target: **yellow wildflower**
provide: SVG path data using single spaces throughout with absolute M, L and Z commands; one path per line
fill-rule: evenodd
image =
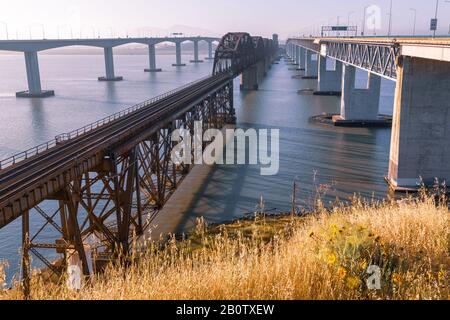
M 367 270 L 368 266 L 368 262 L 367 264 L 366 260 L 364 260 L 360 262 L 359 265 L 360 270 L 364 271 Z
M 332 253 L 328 255 L 327 258 L 327 262 L 329 265 L 333 265 L 336 264 L 337 260 L 337 258 L 335 254 L 333 253 Z
M 337 235 L 339 232 L 339 228 L 336 224 L 332 224 L 330 227 L 330 229 L 333 235 Z
M 338 270 L 338 274 L 341 279 L 345 279 L 345 278 L 347 275 L 347 270 L 344 268 L 340 267 Z
M 346 282 L 347 287 L 352 290 L 355 290 L 359 288 L 361 284 L 361 280 L 359 278 L 354 276 L 349 276 L 351 277 L 347 277 Z
M 445 270 L 443 270 L 441 269 L 438 274 L 438 279 L 439 283 L 444 282 L 445 278 L 446 278 L 446 274 Z
M 393 273 L 391 279 L 392 277 L 392 282 L 397 285 L 401 285 L 403 281 L 403 279 L 401 275 L 397 273 Z

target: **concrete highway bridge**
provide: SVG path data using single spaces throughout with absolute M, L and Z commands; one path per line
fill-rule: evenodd
M 440 182 L 450 181 L 450 39 L 442 38 L 311 38 L 292 38 L 287 41 L 287 53 L 299 70 L 304 70 L 306 79 L 318 79 L 318 88 L 317 95 L 341 95 L 341 114 L 334 117 L 334 122 L 363 122 L 378 121 L 379 117 L 380 82 L 382 77 L 396 82 L 396 86 L 389 170 L 387 180 L 395 190 L 417 189 L 418 184 L 433 185 L 438 178 Z M 366 70 L 369 75 L 366 88 L 355 88 L 355 68 Z M 334 61 L 333 68 L 326 67 L 329 59 Z
M 0 40 L 0 51 L 24 52 L 28 85 L 28 90 L 16 93 L 17 97 L 49 97 L 55 94 L 53 90 L 42 90 L 41 83 L 38 59 L 38 52 L 58 48 L 77 46 L 83 46 L 104 48 L 105 67 L 106 75 L 98 78 L 99 81 L 120 81 L 124 78 L 120 76 L 116 76 L 114 67 L 113 48 L 129 44 L 142 44 L 148 46 L 149 56 L 149 68 L 143 70 L 146 72 L 158 72 L 163 71 L 157 67 L 156 58 L 156 45 L 163 43 L 174 43 L 176 48 L 176 61 L 173 66 L 181 67 L 187 65 L 182 62 L 182 50 L 181 45 L 185 42 L 192 42 L 194 45 L 194 59 L 189 62 L 196 63 L 202 62 L 199 56 L 199 42 L 205 41 L 208 45 L 208 56 L 206 59 L 213 59 L 213 43 L 221 41 L 219 38 L 197 36 L 199 37 L 175 37 L 153 38 L 137 38 L 89 39 L 33 40 Z
M 222 38 L 216 50 L 212 75 L 69 133 L 62 134 L 53 140 L 0 162 L 0 230 L 17 219 L 22 218 L 22 266 L 24 291 L 29 292 L 30 264 L 30 253 L 42 261 L 48 269 L 59 275 L 71 261 L 76 261 L 86 276 L 101 268 L 101 261 L 111 260 L 119 251 L 126 253 L 130 250 L 131 235 L 141 236 L 156 214 L 160 211 L 191 169 L 190 165 L 177 165 L 170 160 L 174 144 L 171 138 L 174 130 L 179 129 L 189 130 L 193 136 L 194 121 L 203 121 L 203 129 L 220 129 L 227 124 L 236 122 L 233 101 L 233 79 L 242 74 L 242 89 L 256 89 L 259 81 L 265 74 L 278 54 L 278 38 L 270 39 L 253 37 L 246 33 L 229 33 Z M 53 250 L 64 255 L 62 266 L 58 267 L 47 259 L 46 250 Z M 30 229 L 30 215 L 37 215 L 43 218 L 44 224 L 35 230 Z M 49 228 L 56 234 L 54 241 L 42 240 L 42 233 Z M 105 43 L 114 44 L 107 39 Z M 114 40 L 115 45 L 121 40 Z

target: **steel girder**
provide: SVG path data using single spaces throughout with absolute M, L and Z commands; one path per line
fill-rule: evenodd
M 251 66 L 268 57 L 273 57 L 278 49 L 275 43 L 271 40 L 267 39 L 267 46 L 263 37 L 253 37 L 247 33 L 227 33 L 222 39 L 216 50 L 213 72 L 213 75 L 225 72 L 229 72 L 234 75 L 238 75 L 244 70 Z
M 345 63 L 364 69 L 381 76 L 395 80 L 397 77 L 397 58 L 400 54 L 400 47 L 395 44 L 381 44 L 361 42 L 321 41 L 322 51 L 323 55 L 323 46 L 326 46 L 326 55 L 330 57 Z

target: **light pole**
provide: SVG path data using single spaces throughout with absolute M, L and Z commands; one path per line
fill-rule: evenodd
M 30 40 L 31 38 L 32 40 L 32 27 L 33 25 L 40 26 L 42 30 L 42 35 L 44 40 L 45 38 L 45 30 L 44 25 L 39 23 L 37 23 L 29 25 Z
M 416 22 L 417 14 L 417 10 L 413 8 L 410 8 L 411 12 L 412 10 L 414 14 L 413 29 L 413 36 L 415 36 L 416 32 Z
M 366 19 L 367 15 L 367 10 L 369 7 L 370 6 L 365 6 L 364 9 L 363 19 L 362 34 L 364 37 L 365 33 L 365 28 L 367 23 Z
M 6 36 L 6 40 L 9 40 L 9 36 L 8 25 L 6 22 L 2 21 L 0 21 L 0 23 L 4 25 L 5 26 Z
M 347 29 L 347 38 L 349 35 L 349 29 L 350 23 L 350 19 L 352 15 L 353 14 L 356 12 L 352 11 L 348 13 Z
M 438 17 L 439 4 L 439 0 L 436 0 L 435 18 L 436 22 Z M 435 38 L 437 29 L 437 24 L 435 30 L 433 30 L 433 38 Z
M 60 27 L 62 26 L 58 25 L 57 26 L 57 38 L 59 41 L 60 37 Z
M 350 26 L 350 22 L 351 16 L 356 12 L 352 11 L 348 13 L 348 22 L 347 26 Z
M 388 36 L 391 36 L 392 26 L 392 14 L 393 0 L 390 0 L 390 6 L 389 19 Z

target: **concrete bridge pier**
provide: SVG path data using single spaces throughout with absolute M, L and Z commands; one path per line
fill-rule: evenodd
M 318 87 L 318 91 L 314 91 L 314 95 L 322 95 L 337 96 L 341 96 L 342 88 L 342 62 L 334 60 L 334 70 L 327 70 L 327 58 L 319 55 L 319 64 Z
M 288 60 L 292 60 L 292 58 L 293 44 L 291 43 L 290 42 L 287 46 L 287 51 L 286 49 L 287 55 L 287 57 L 290 59 Z
M 183 67 L 187 65 L 183 63 L 182 64 L 181 47 L 181 42 L 176 42 L 176 63 L 171 66 L 179 67 Z
M 199 59 L 199 43 L 198 41 L 194 41 L 194 59 L 189 62 L 194 63 L 201 63 L 204 61 Z
M 272 67 L 272 57 L 267 57 L 265 60 L 265 69 L 266 75 L 267 73 Z
M 26 65 L 27 78 L 28 84 L 28 91 L 22 91 L 16 93 L 16 97 L 23 98 L 40 98 L 54 96 L 55 94 L 53 90 L 42 90 L 41 85 L 39 66 L 38 60 L 38 56 L 36 51 L 32 52 L 26 52 L 24 53 Z
M 240 89 L 243 90 L 258 90 L 259 86 L 258 81 L 258 67 L 257 65 L 253 65 L 242 72 Z
M 295 53 L 295 63 L 298 65 L 300 65 L 300 51 L 301 47 L 300 46 L 296 46 Z
M 214 60 L 213 51 L 213 43 L 212 41 L 208 41 L 208 57 L 204 58 L 207 60 Z
M 104 77 L 99 77 L 98 80 L 101 81 L 122 81 L 123 77 L 119 76 L 115 76 L 114 66 L 113 53 L 113 48 L 111 47 L 105 47 L 104 50 L 105 65 L 106 71 L 106 76 Z
M 306 49 L 302 47 L 299 47 L 299 64 L 298 69 L 299 71 L 303 71 L 305 70 L 306 58 Z
M 378 121 L 378 118 L 381 83 L 381 77 L 370 73 L 368 74 L 369 78 L 368 79 L 367 88 L 363 89 L 358 89 L 355 87 L 356 73 L 356 67 L 347 65 L 345 65 L 342 72 L 342 86 L 341 109 L 341 115 L 334 118 L 335 123 L 340 121 L 345 122 L 353 122 Z
M 257 69 L 258 83 L 267 75 L 266 66 L 266 60 L 264 59 L 257 64 Z
M 315 53 L 309 50 L 306 50 L 305 57 L 305 75 L 302 79 L 318 79 L 318 54 Z
M 157 68 L 156 63 L 156 45 L 154 44 L 149 44 L 148 48 L 149 50 L 149 69 L 146 69 L 143 71 L 148 72 L 160 72 L 163 70 L 159 68 Z
M 450 100 L 448 96 L 450 85 L 450 63 L 437 60 L 429 60 L 404 56 L 398 59 L 396 91 L 394 103 L 394 112 L 390 158 L 388 181 L 395 190 L 410 189 L 417 189 L 421 182 L 428 186 L 434 186 L 436 178 L 441 183 L 450 181 Z

